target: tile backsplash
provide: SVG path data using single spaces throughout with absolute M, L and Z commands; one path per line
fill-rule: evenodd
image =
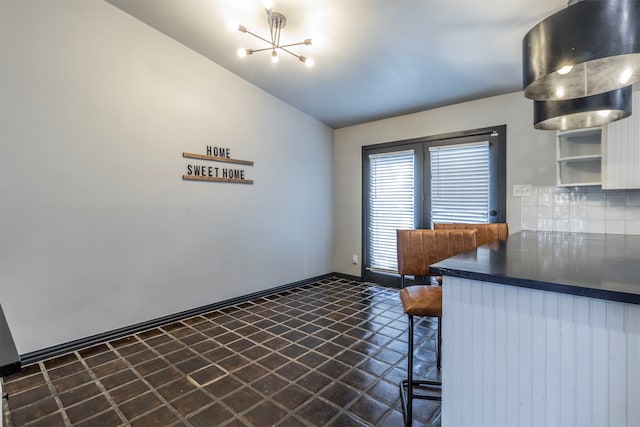
M 636 190 L 618 191 L 604 191 L 596 187 L 582 187 L 564 188 L 549 186 L 543 187 L 533 187 L 531 196 L 525 196 L 521 198 L 522 209 L 521 226 L 522 230 L 558 231 L 640 235 L 640 191 Z

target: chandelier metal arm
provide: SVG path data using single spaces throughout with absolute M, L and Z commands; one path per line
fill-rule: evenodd
M 306 59 L 304 56 L 296 54 L 290 50 L 286 49 L 286 47 L 304 44 L 304 42 L 300 42 L 302 43 L 296 43 L 291 45 L 277 46 L 272 46 L 264 48 L 258 49 L 250 49 L 251 54 L 264 51 L 270 51 L 275 49 L 279 49 L 295 57 L 299 60 L 305 63 Z
M 278 48 L 302 61 L 302 59 L 301 55 L 298 55 L 291 51 L 287 49 L 283 46 L 279 46 Z
M 268 50 L 272 49 L 274 45 L 273 45 L 272 41 L 271 41 L 256 34 L 248 30 L 244 31 L 245 32 L 267 43 L 272 47 L 265 49 L 259 49 L 262 50 Z M 260 51 L 258 50 L 252 50 L 255 52 Z
M 275 47 L 279 48 L 283 48 L 295 46 L 302 45 L 310 44 L 305 41 L 302 42 L 294 43 L 283 45 L 279 45 Z
M 305 44 L 305 42 L 298 42 L 300 43 L 295 43 L 284 45 L 279 46 L 277 45 L 272 45 L 269 42 L 270 46 L 269 47 L 257 49 L 250 49 L 252 53 L 271 50 L 276 49 L 280 49 L 296 56 L 299 56 L 294 54 L 286 49 L 288 47 L 294 46 L 301 45 Z
M 280 49 L 294 46 L 303 45 L 307 45 L 312 44 L 307 40 L 300 42 L 283 45 L 274 44 L 270 41 L 248 30 L 243 32 L 245 32 L 271 45 L 267 48 L 257 49 L 252 49 L 251 48 L 252 52 L 257 52 L 275 49 L 281 48 Z
M 279 49 L 301 60 L 301 55 L 298 55 L 293 52 L 289 50 L 284 46 L 270 46 L 270 47 L 258 49 L 250 49 L 251 53 L 255 53 L 265 51 L 270 51 L 274 49 Z
M 250 49 L 251 53 L 255 53 L 265 51 L 270 51 L 274 49 L 273 45 L 268 47 L 259 49 Z

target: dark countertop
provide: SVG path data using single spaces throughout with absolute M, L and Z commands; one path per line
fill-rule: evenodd
M 438 274 L 516 286 L 636 304 L 640 304 L 640 236 L 604 234 L 531 231 L 522 231 L 509 236 L 508 240 L 495 242 L 480 247 L 475 250 L 448 259 L 431 266 L 431 271 Z

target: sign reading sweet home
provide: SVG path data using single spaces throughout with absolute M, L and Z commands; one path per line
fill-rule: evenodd
M 246 184 L 253 184 L 253 180 L 249 180 L 245 178 L 245 171 L 241 169 L 229 167 L 218 167 L 205 165 L 187 164 L 186 174 L 182 175 L 184 180 L 210 181 L 217 182 L 239 183 Z M 231 157 L 229 148 L 206 146 L 206 155 L 182 152 L 183 157 L 186 158 L 211 161 L 253 166 L 255 162 L 230 158 Z

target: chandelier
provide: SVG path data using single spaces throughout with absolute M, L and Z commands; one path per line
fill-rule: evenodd
M 289 50 L 290 47 L 302 45 L 312 45 L 312 40 L 308 38 L 301 42 L 282 45 L 280 43 L 280 37 L 281 31 L 286 25 L 287 21 L 285 16 L 281 13 L 272 11 L 272 5 L 271 1 L 267 0 L 264 3 L 267 19 L 270 29 L 270 40 L 250 31 L 244 26 L 232 21 L 229 25 L 231 29 L 249 34 L 267 43 L 268 47 L 256 49 L 246 49 L 242 48 L 238 50 L 238 56 L 245 57 L 254 53 L 266 51 L 271 51 L 271 59 L 273 63 L 279 62 L 279 58 L 278 51 L 285 52 L 295 57 L 302 62 L 308 67 L 313 67 L 314 63 L 314 59 L 300 55 Z
M 640 80 L 640 0 L 569 0 L 567 7 L 546 18 L 531 29 L 523 39 L 523 82 L 524 96 L 534 100 L 534 128 L 547 130 L 565 130 L 599 126 L 628 117 L 632 112 L 632 85 Z

